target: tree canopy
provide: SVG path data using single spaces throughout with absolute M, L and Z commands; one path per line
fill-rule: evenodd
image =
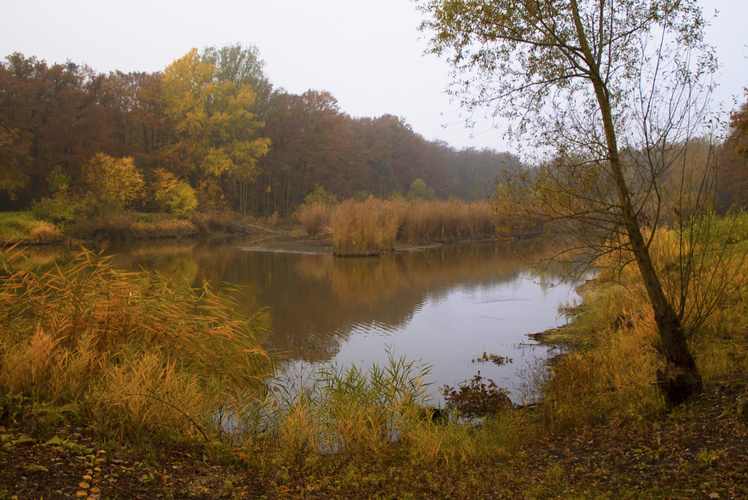
M 47 198 L 62 207 L 64 199 L 81 198 L 87 191 L 84 168 L 96 154 L 130 159 L 145 181 L 144 196 L 126 206 L 134 209 L 167 210 L 176 185 L 187 182 L 202 209 L 229 209 L 258 215 L 291 214 L 318 185 L 341 199 L 369 194 L 385 197 L 393 195 L 405 196 L 411 183 L 419 177 L 441 198 L 455 196 L 467 199 L 487 198 L 503 168 L 519 168 L 517 157 L 491 150 L 456 150 L 443 143 L 425 140 L 400 117 L 390 116 L 354 118 L 344 113 L 331 93 L 312 89 L 297 96 L 271 85 L 256 47 L 236 45 L 191 50 L 159 73 L 142 72 L 98 74 L 82 64 L 53 64 L 20 54 L 9 55 L 0 66 L 0 209 L 26 208 Z M 65 194 L 52 190 L 47 180 L 55 168 L 69 179 Z M 69 218 L 69 209 L 59 215 Z
M 656 227 L 662 214 L 662 184 L 667 174 L 685 162 L 684 144 L 703 133 L 703 99 L 710 91 L 708 78 L 717 67 L 713 54 L 703 40 L 704 20 L 695 0 L 429 0 L 421 5 L 428 17 L 423 28 L 431 32 L 432 52 L 448 57 L 454 69 L 454 92 L 469 109 L 483 105 L 511 121 L 511 133 L 553 156 L 541 173 L 530 180 L 540 202 L 550 199 L 550 219 L 572 219 L 593 231 L 593 250 L 604 253 L 611 243 L 632 255 L 641 275 L 654 312 L 667 367 L 657 377 L 669 403 L 677 404 L 702 388 L 701 376 L 688 349 L 683 322 L 686 304 L 684 297 L 666 293 L 650 253 L 652 231 L 643 230 L 645 208 L 654 207 L 651 225 Z

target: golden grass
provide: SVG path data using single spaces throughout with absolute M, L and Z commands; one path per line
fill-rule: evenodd
M 331 209 L 330 205 L 320 202 L 315 203 L 304 204 L 299 207 L 295 214 L 296 218 L 301 222 L 310 237 L 315 238 L 326 237 L 329 233 Z
M 379 255 L 380 253 L 394 250 L 402 215 L 402 207 L 401 202 L 393 201 L 384 201 L 372 197 L 365 201 L 361 202 L 351 199 L 335 206 L 330 216 L 330 230 L 332 237 L 334 253 L 340 256 L 356 256 Z
M 260 336 L 264 334 L 266 319 L 261 315 L 245 320 L 234 318 L 234 305 L 217 296 L 206 286 L 199 290 L 177 285 L 156 273 L 119 271 L 98 255 L 85 251 L 73 254 L 68 261 L 45 269 L 24 267 L 24 252 L 14 250 L 2 256 L 5 274 L 0 293 L 0 320 L 5 326 L 0 345 L 0 391 L 54 404 L 79 403 L 96 420 L 108 422 L 115 433 L 143 432 L 188 434 L 213 432 L 211 413 L 238 392 L 244 396 L 262 390 L 264 378 L 273 372 L 273 361 L 260 346 Z
M 435 201 L 430 202 L 418 200 L 410 202 L 402 199 L 382 200 L 371 197 L 365 201 L 347 200 L 332 207 L 323 203 L 307 204 L 298 209 L 296 216 L 311 237 L 316 238 L 331 236 L 337 256 L 376 255 L 393 250 L 397 242 L 409 244 L 422 244 L 480 240 L 496 237 L 497 216 L 488 202 L 475 202 L 467 203 L 461 200 Z
M 548 404 L 543 407 L 547 425 L 552 429 L 564 429 L 612 418 L 642 419 L 654 413 L 664 411 L 664 404 L 654 382 L 657 369 L 664 368 L 664 360 L 658 351 L 659 340 L 651 309 L 636 266 L 630 265 L 618 272 L 613 272 L 616 263 L 627 259 L 611 255 L 608 270 L 600 273 L 595 284 L 580 291 L 584 300 L 584 308 L 573 324 L 574 335 L 581 337 L 584 348 L 568 355 L 555 365 L 544 389 Z M 683 320 L 689 336 L 690 348 L 705 382 L 714 383 L 748 369 L 748 349 L 745 342 L 748 329 L 748 291 L 746 287 L 745 258 L 748 246 L 741 234 L 732 229 L 742 224 L 729 223 L 730 230 L 722 230 L 727 221 L 715 220 L 713 235 L 722 234 L 722 240 L 718 237 L 681 238 L 676 229 L 660 229 L 652 239 L 651 253 L 668 295 L 676 303 L 681 294 L 685 297 Z M 689 266 L 684 275 L 681 266 Z
M 63 235 L 56 226 L 48 222 L 42 221 L 36 221 L 29 231 L 31 241 L 41 243 L 47 243 L 60 241 L 63 239 Z

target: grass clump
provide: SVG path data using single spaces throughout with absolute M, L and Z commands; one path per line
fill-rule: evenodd
M 329 235 L 329 231 L 331 208 L 329 204 L 321 202 L 314 202 L 301 205 L 295 214 L 296 218 L 300 221 L 307 233 L 312 238 L 321 238 Z
M 370 197 L 364 201 L 349 199 L 337 205 L 319 202 L 302 205 L 295 214 L 311 238 L 331 237 L 336 254 L 341 256 L 376 255 L 393 250 L 398 242 L 408 244 L 423 244 L 481 240 L 496 237 L 497 216 L 488 202 L 475 202 L 467 203 L 461 200 L 433 201 L 395 199 L 385 200 Z
M 490 204 L 486 202 L 474 202 L 468 203 L 458 199 L 451 199 L 446 201 L 435 201 L 431 202 L 417 201 L 411 202 L 406 209 L 406 213 L 400 233 L 400 239 L 405 242 L 413 244 L 420 244 L 436 242 L 447 242 L 470 241 L 496 237 L 496 216 Z
M 21 395 L 36 404 L 76 405 L 80 415 L 96 424 L 101 432 L 141 440 L 148 436 L 208 438 L 218 432 L 213 421 L 217 408 L 247 400 L 247 394 L 261 393 L 264 378 L 273 372 L 273 360 L 259 345 L 265 330 L 265 319 L 261 314 L 246 320 L 235 318 L 232 304 L 214 294 L 207 285 L 199 290 L 177 285 L 157 273 L 118 271 L 105 259 L 84 249 L 45 269 L 24 265 L 24 252 L 10 251 L 2 255 L 3 279 L 0 291 L 0 319 L 4 332 L 0 345 L 0 393 Z
M 58 228 L 53 224 L 49 222 L 37 219 L 32 212 L 2 212 L 0 215 L 0 243 L 11 244 L 22 242 L 35 244 L 52 243 L 62 241 L 64 237 Z
M 362 203 L 351 199 L 343 202 L 334 208 L 330 217 L 330 230 L 332 237 L 334 253 L 340 256 L 364 256 L 375 255 L 394 250 L 395 245 L 402 218 L 402 204 L 396 201 L 384 201 L 371 197 Z
M 273 418 L 280 441 L 290 444 L 290 448 L 324 453 L 354 453 L 375 451 L 392 442 L 406 439 L 410 421 L 417 416 L 418 410 L 427 400 L 425 380 L 429 368 L 420 366 L 414 362 L 390 356 L 388 364 L 381 366 L 376 363 L 365 369 L 354 366 L 342 369 L 335 366 L 318 369 L 310 380 L 296 388 L 284 383 L 275 395 L 278 399 L 277 410 Z

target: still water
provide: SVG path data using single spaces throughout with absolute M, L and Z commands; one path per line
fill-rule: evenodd
M 123 246 L 108 248 L 116 263 L 123 267 L 152 269 L 198 287 L 205 279 L 218 286 L 223 283 L 242 286 L 234 294 L 242 314 L 252 314 L 263 308 L 270 308 L 273 329 L 267 340 L 268 349 L 286 355 L 286 370 L 289 375 L 303 377 L 321 363 L 368 365 L 387 362 L 389 353 L 432 366 L 427 379 L 436 404 L 442 401 L 438 390 L 445 385 L 455 386 L 479 373 L 510 391 L 510 397 L 516 402 L 532 399 L 531 383 L 534 369 L 548 354 L 548 349 L 529 340 L 526 335 L 564 324 L 559 306 L 578 300 L 572 285 L 546 269 L 541 273 L 523 264 L 534 256 L 495 244 L 454 245 L 369 258 L 336 258 L 331 255 L 271 252 L 260 250 L 250 242 L 211 244 L 189 243 L 160 244 L 156 246 Z M 489 362 L 473 362 L 484 353 L 507 357 L 513 361 L 502 366 Z

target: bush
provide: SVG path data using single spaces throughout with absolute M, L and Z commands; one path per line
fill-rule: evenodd
M 330 205 L 337 203 L 337 197 L 335 194 L 327 192 L 323 187 L 316 183 L 314 191 L 310 193 L 306 196 L 304 200 L 304 204 L 311 205 L 319 203 Z
M 191 213 L 189 220 L 199 232 L 208 234 L 213 233 L 248 233 L 252 231 L 248 224 L 248 219 L 232 212 L 226 211 L 213 211 L 206 213 Z
M 329 231 L 330 217 L 332 210 L 328 204 L 319 202 L 309 203 L 300 206 L 294 215 L 302 224 L 310 237 L 315 238 L 323 237 L 329 235 Z
M 178 216 L 188 216 L 196 210 L 198 205 L 198 201 L 194 189 L 186 182 L 181 182 L 173 188 L 169 194 L 168 206 L 170 214 L 171 213 Z
M 58 224 L 66 224 L 74 221 L 78 212 L 81 207 L 80 204 L 74 201 L 65 192 L 59 192 L 51 198 L 44 198 L 40 201 L 34 201 L 31 208 L 35 216 L 43 220 Z
M 429 201 L 433 201 L 435 198 L 435 190 L 427 185 L 422 179 L 419 178 L 414 180 L 410 187 L 409 191 L 406 197 L 408 201 L 420 200 Z

